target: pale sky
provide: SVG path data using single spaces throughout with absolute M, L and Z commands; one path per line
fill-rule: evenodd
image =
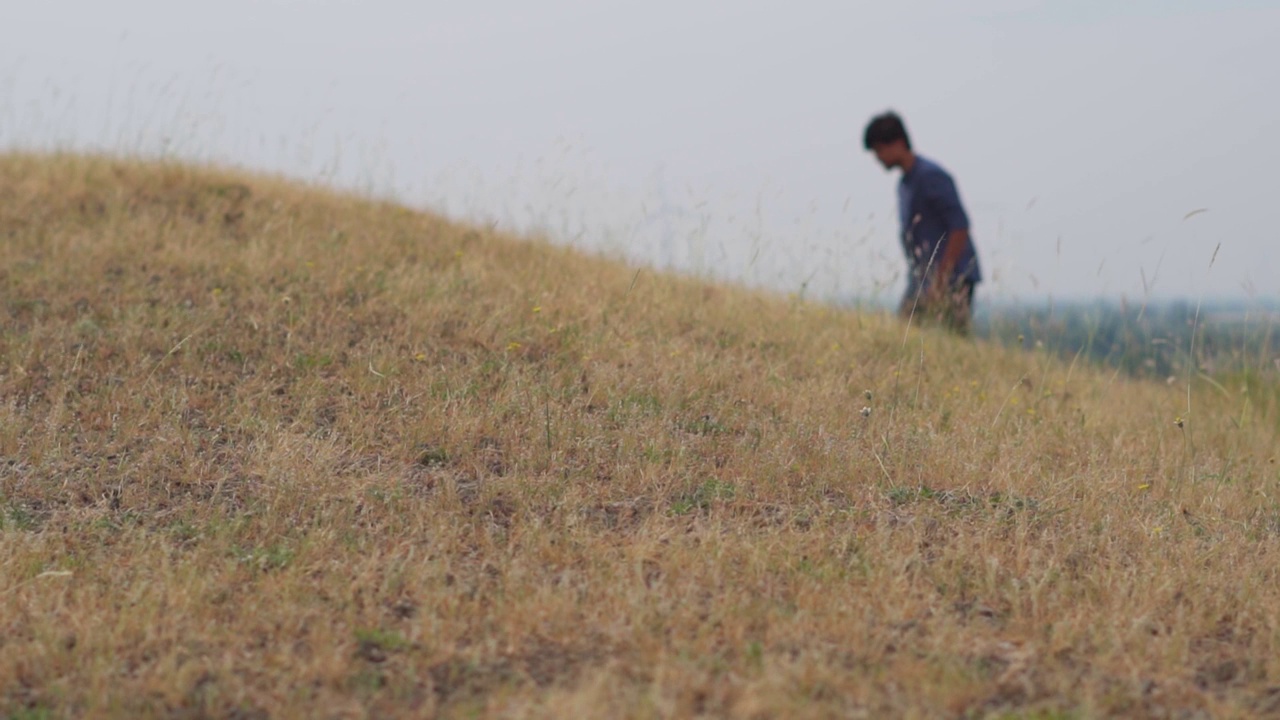
M 986 277 L 979 299 L 1280 297 L 1280 231 L 1271 205 L 1280 185 L 1280 2 L 1035 0 L 856 2 L 494 0 L 470 2 L 226 0 L 13 3 L 0 26 L 0 147 L 88 148 L 209 160 L 354 187 L 461 217 L 544 233 L 555 241 L 648 263 L 818 297 L 892 299 L 902 288 L 903 261 L 897 238 L 894 182 L 861 147 L 862 128 L 872 115 L 890 107 L 904 115 L 916 149 L 952 171 L 967 207 Z

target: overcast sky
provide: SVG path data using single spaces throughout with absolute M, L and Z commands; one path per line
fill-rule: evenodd
M 979 293 L 1003 299 L 1280 296 L 1280 229 L 1273 212 L 1280 187 L 1280 2 L 1033 0 L 858 2 L 495 0 L 468 2 L 227 0 L 221 3 L 145 0 L 50 2 L 13 4 L 0 25 L 0 146 L 86 148 L 174 155 L 276 171 L 367 190 L 464 217 L 545 233 L 555 240 L 647 262 L 820 297 L 891 298 L 901 290 L 903 265 L 894 212 L 896 174 L 887 174 L 860 145 L 868 117 L 892 107 L 904 115 L 916 149 L 952 171 L 967 206 L 987 279 Z

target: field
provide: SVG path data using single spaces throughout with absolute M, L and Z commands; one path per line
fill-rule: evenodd
M 1144 381 L 1036 349 L 1016 350 L 898 323 L 894 318 L 670 276 L 295 183 L 216 170 L 85 157 L 13 154 L 0 157 L 0 717 L 1008 717 L 1280 717 L 1280 395 L 1262 357 L 1254 373 Z

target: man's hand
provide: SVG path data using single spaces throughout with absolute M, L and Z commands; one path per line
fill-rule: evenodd
M 951 278 L 934 276 L 925 286 L 920 296 L 918 310 L 921 317 L 944 325 L 963 334 L 969 334 L 971 321 L 968 297 L 968 286 L 963 282 L 956 282 Z
M 949 277 L 936 274 L 926 282 L 920 297 L 920 306 L 928 313 L 933 314 L 950 301 L 951 291 L 951 283 Z

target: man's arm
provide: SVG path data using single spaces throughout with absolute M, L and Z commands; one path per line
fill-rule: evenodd
M 948 229 L 944 251 L 938 259 L 930 289 L 935 294 L 939 296 L 952 290 L 953 272 L 969 245 L 969 222 L 954 183 L 948 174 L 941 173 L 930 179 L 926 186 L 926 200 L 932 209 L 943 221 Z
M 936 277 L 942 279 L 948 290 L 952 279 L 954 269 L 967 248 L 969 241 L 969 233 L 967 229 L 955 229 L 948 232 L 945 251 L 938 264 Z

